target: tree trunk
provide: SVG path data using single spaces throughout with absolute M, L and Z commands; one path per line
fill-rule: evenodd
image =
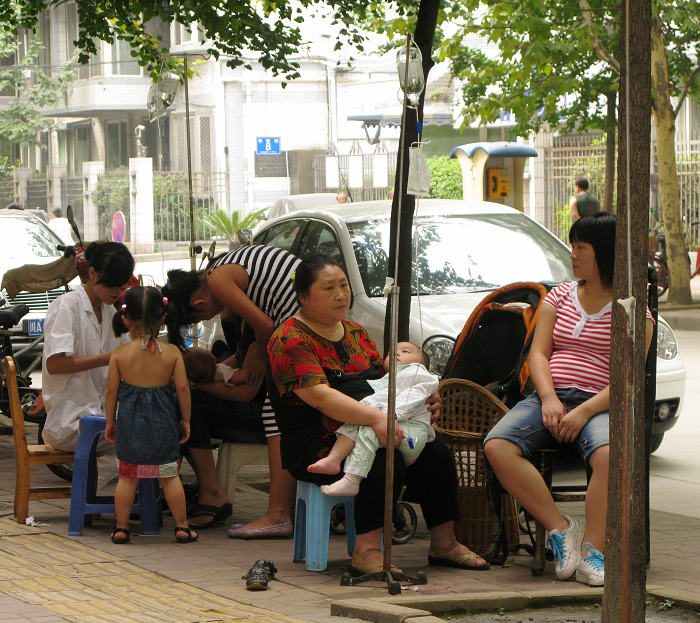
M 612 212 L 616 211 L 613 203 L 615 178 L 616 134 L 617 117 L 616 112 L 616 101 L 617 93 L 613 91 L 606 93 L 607 103 L 607 121 L 606 144 L 605 167 L 605 182 L 603 208 L 605 211 Z
M 397 333 L 398 341 L 405 341 L 409 339 L 410 308 L 411 302 L 412 248 L 412 227 L 415 208 L 415 197 L 406 194 L 409 166 L 409 147 L 417 140 L 418 134 L 416 122 L 423 119 L 424 90 L 421 95 L 417 110 L 407 109 L 406 113 L 405 134 L 402 138 L 403 154 L 403 174 L 402 179 L 398 168 L 402 159 L 400 153 L 398 158 L 391 217 L 390 238 L 390 246 L 388 275 L 393 276 L 397 250 L 395 235 L 400 213 L 400 239 L 398 243 L 399 266 L 396 282 L 400 286 L 398 305 L 398 328 Z M 421 0 L 415 29 L 414 40 L 421 52 L 423 61 L 423 73 L 427 84 L 428 74 L 434 63 L 431 56 L 434 36 L 440 4 L 440 0 Z M 384 353 L 388 352 L 389 342 L 390 306 L 387 305 L 384 336 Z M 404 199 L 399 207 L 399 196 Z M 402 189 L 399 193 L 399 185 L 402 180 Z
M 608 500 L 605 552 L 605 582 L 601 623 L 633 623 L 645 620 L 646 566 L 646 532 L 645 493 L 648 482 L 645 472 L 645 312 L 647 297 L 647 239 L 649 212 L 650 96 L 651 0 L 630 0 L 623 4 L 620 57 L 617 214 L 610 369 L 610 428 Z M 630 42 L 628 59 L 626 42 Z
M 688 304 L 692 302 L 690 288 L 688 256 L 683 236 L 681 215 L 680 192 L 677 175 L 675 148 L 675 119 L 671 102 L 668 60 L 663 32 L 658 18 L 653 18 L 652 25 L 651 75 L 652 79 L 652 107 L 656 130 L 657 161 L 662 215 L 665 233 L 667 258 L 670 281 L 667 302 L 675 304 Z

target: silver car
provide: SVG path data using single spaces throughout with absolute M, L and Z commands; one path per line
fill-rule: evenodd
M 514 209 L 488 202 L 431 199 L 420 201 L 413 226 L 414 248 L 410 340 L 424 346 L 435 372 L 442 373 L 455 340 L 473 309 L 490 290 L 518 281 L 560 282 L 573 279 L 568 247 L 534 220 Z M 363 325 L 382 348 L 386 299 L 383 295 L 388 266 L 391 202 L 372 201 L 296 210 L 261 223 L 255 230 L 254 242 L 284 248 L 301 258 L 320 253 L 333 257 L 346 268 L 354 298 L 348 317 Z M 677 422 L 684 394 L 686 371 L 678 352 L 678 344 L 672 329 L 659 318 L 657 357 L 657 388 L 653 446 L 658 448 L 664 433 Z

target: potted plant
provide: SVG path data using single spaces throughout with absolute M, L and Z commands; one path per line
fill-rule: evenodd
M 228 240 L 230 251 L 240 244 L 238 237 L 238 231 L 252 229 L 255 224 L 264 218 L 265 208 L 261 209 L 242 215 L 237 211 L 229 213 L 220 208 L 203 218 L 204 222 L 213 228 L 216 234 Z

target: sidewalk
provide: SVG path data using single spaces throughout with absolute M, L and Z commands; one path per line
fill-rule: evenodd
M 352 623 L 358 618 L 330 616 L 331 603 L 336 602 L 334 609 L 370 620 L 404 621 L 412 611 L 415 623 L 435 623 L 438 619 L 391 604 L 405 604 L 420 608 L 420 596 L 459 601 L 478 594 L 496 595 L 502 608 L 506 592 L 521 598 L 534 594 L 563 595 L 600 593 L 576 582 L 555 582 L 551 562 L 540 579 L 531 576 L 528 556 L 512 556 L 506 566 L 479 573 L 431 567 L 427 564 L 428 534 L 423 525 L 410 543 L 393 548 L 393 561 L 409 573 L 424 569 L 430 583 L 410 588 L 389 601 L 386 586 L 376 583 L 355 587 L 341 587 L 338 582 L 348 563 L 344 536 L 331 535 L 328 570 L 320 573 L 307 572 L 304 564 L 291 562 L 292 540 L 242 541 L 227 539 L 224 525 L 202 532 L 198 543 L 182 545 L 173 542 L 171 517 L 164 514 L 164 526 L 158 536 L 141 536 L 136 521 L 131 545 L 115 546 L 108 539 L 113 520 L 111 516 L 98 517 L 81 537 L 67 537 L 68 500 L 51 500 L 30 503 L 30 512 L 42 526 L 22 527 L 12 520 L 12 501 L 14 486 L 14 453 L 11 437 L 0 437 L 0 516 L 0 602 L 0 620 L 49 623 L 58 621 L 115 622 L 233 621 L 249 623 L 339 622 Z M 678 602 L 700 596 L 700 574 L 696 568 L 700 552 L 700 519 L 664 512 L 652 511 L 652 561 L 647 584 L 665 587 L 661 592 Z M 261 491 L 267 478 L 264 468 L 244 468 L 234 503 L 234 520 L 248 521 L 263 513 L 268 496 Z M 277 580 L 271 582 L 268 591 L 247 592 L 242 576 L 257 558 L 273 559 L 278 569 Z M 34 470 L 35 484 L 56 484 L 56 478 L 43 467 Z M 567 511 L 579 518 L 583 513 L 582 503 L 567 504 Z M 344 606 L 337 600 L 353 600 Z

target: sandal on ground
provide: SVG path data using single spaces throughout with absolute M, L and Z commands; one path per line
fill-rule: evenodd
M 383 553 L 377 549 L 369 549 L 364 554 L 354 553 L 352 559 L 349 569 L 349 573 L 354 577 L 361 576 L 370 573 L 375 573 L 383 571 Z M 391 569 L 391 573 L 403 573 L 403 571 L 392 564 Z M 369 561 L 369 557 L 376 553 L 380 555 L 379 559 L 374 562 Z
M 197 530 L 207 529 L 220 522 L 232 515 L 232 507 L 231 503 L 227 502 L 220 506 L 200 504 L 196 504 L 189 515 L 189 519 L 200 518 L 209 518 L 209 521 L 200 524 L 196 523 L 190 525 Z
M 431 565 L 451 567 L 469 570 L 487 570 L 491 567 L 489 563 L 479 565 L 478 560 L 485 560 L 473 551 L 469 550 L 464 554 L 457 554 L 449 553 L 460 544 L 455 540 L 448 548 L 444 549 L 438 548 L 431 544 L 429 551 L 428 561 Z
M 272 560 L 257 560 L 247 573 L 240 578 L 246 580 L 246 590 L 267 590 L 269 580 L 274 578 L 277 571 Z
M 120 528 L 115 525 L 112 532 L 110 536 L 112 543 L 117 544 L 126 544 L 130 542 L 130 530 L 125 528 Z M 117 538 L 117 535 L 123 535 L 123 538 Z
M 198 539 L 198 535 L 195 531 L 194 535 L 192 529 L 188 526 L 176 526 L 174 529 L 174 535 L 177 543 L 188 543 L 196 541 Z M 185 537 L 178 537 L 178 532 L 183 532 L 188 535 Z

